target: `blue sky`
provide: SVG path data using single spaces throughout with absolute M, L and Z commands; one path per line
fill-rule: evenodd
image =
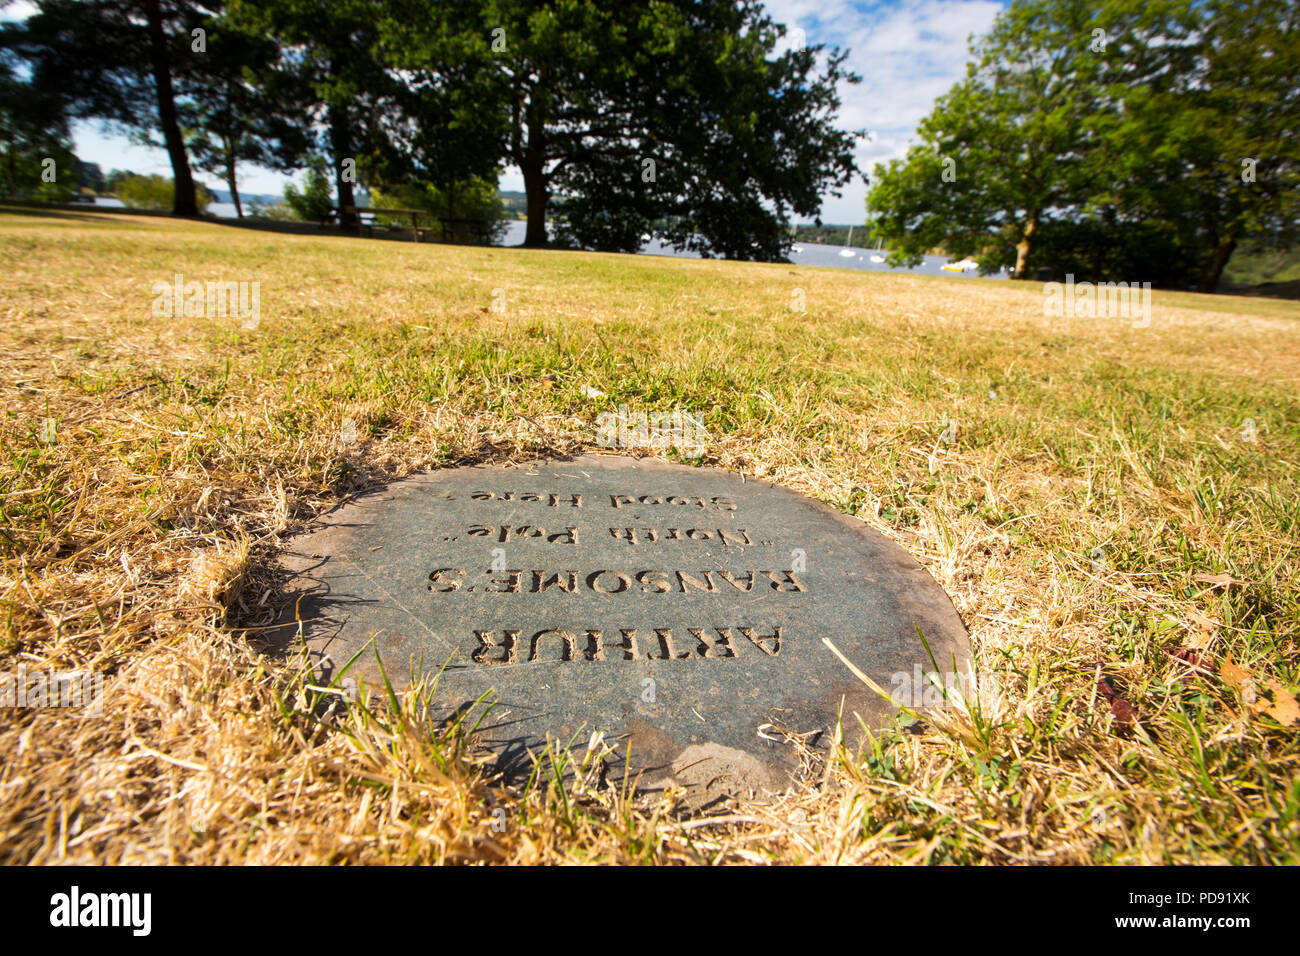
M 857 146 L 859 166 L 869 174 L 875 163 L 903 155 L 919 121 L 930 111 L 932 103 L 964 75 L 968 37 L 987 31 L 1004 5 L 1000 0 L 900 0 L 873 2 L 846 0 L 767 0 L 766 6 L 774 20 L 804 31 L 808 44 L 822 43 L 851 50 L 848 67 L 863 77 L 861 85 L 844 85 L 839 122 L 844 129 L 867 128 L 870 137 Z M 97 123 L 85 123 L 73 130 L 77 155 L 108 170 L 113 167 L 171 174 L 165 151 L 132 144 L 127 137 L 104 132 Z M 845 188 L 841 197 L 824 196 L 822 219 L 833 224 L 863 221 L 866 185 L 860 180 Z M 241 192 L 278 194 L 289 177 L 246 166 L 241 174 Z M 508 168 L 501 177 L 501 189 L 523 189 L 522 178 L 516 169 Z M 21 18 L 31 11 L 30 3 L 11 3 L 3 12 L 7 18 Z M 225 188 L 213 177 L 200 179 L 217 188 Z

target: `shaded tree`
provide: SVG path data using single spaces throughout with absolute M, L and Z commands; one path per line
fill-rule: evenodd
M 21 198 L 63 199 L 68 197 L 76 181 L 75 164 L 68 122 L 60 99 L 19 77 L 19 66 L 14 56 L 0 48 L 0 195 Z
M 429 4 L 396 4 L 404 23 L 416 23 L 416 38 L 400 65 L 442 101 L 456 140 L 489 142 L 493 160 L 518 167 L 524 179 L 527 211 L 526 246 L 547 244 L 546 220 L 553 196 L 563 195 L 561 234 L 565 241 L 594 248 L 635 249 L 643 231 L 655 231 L 681 247 L 739 258 L 779 258 L 789 245 L 788 213 L 815 214 L 823 190 L 843 185 L 856 171 L 851 154 L 856 135 L 834 129 L 837 83 L 856 79 L 843 70 L 843 54 L 827 54 L 825 70 L 816 72 L 820 48 L 773 55 L 781 32 L 756 3 L 725 0 L 602 4 L 586 0 L 492 0 L 483 4 L 436 4 L 436 14 L 419 20 L 412 12 Z
M 193 63 L 195 41 L 190 32 L 216 13 L 220 3 L 183 0 L 38 0 L 37 9 L 23 24 L 8 24 L 0 34 L 0 44 L 18 52 L 31 64 L 34 87 L 61 100 L 65 112 L 73 118 L 97 118 L 147 136 L 160 136 L 170 158 L 175 186 L 173 214 L 187 216 L 198 215 L 195 187 L 177 109 L 176 76 Z
M 279 45 L 270 36 L 243 30 L 233 17 L 207 21 L 206 49 L 177 83 L 184 96 L 181 109 L 186 128 L 192 131 L 187 144 L 197 169 L 219 175 L 226 183 L 238 217 L 244 217 L 239 193 L 237 167 L 241 161 L 284 172 L 297 167 L 312 141 L 307 91 L 299 76 L 283 61 Z
M 377 162 L 394 150 L 388 132 L 401 121 L 397 102 L 407 86 L 404 80 L 388 71 L 381 54 L 380 33 L 390 5 L 383 0 L 232 0 L 230 10 L 237 23 L 249 31 L 263 30 L 279 42 L 297 78 L 310 92 L 310 99 L 325 133 L 319 144 L 329 156 L 343 225 L 356 226 L 356 215 L 346 210 L 355 206 L 355 189 L 367 164 Z

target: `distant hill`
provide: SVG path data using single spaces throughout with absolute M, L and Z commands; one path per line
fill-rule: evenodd
M 282 202 L 284 197 L 280 195 L 248 193 L 241 191 L 240 196 L 241 202 L 245 207 L 255 201 L 265 205 L 272 205 Z M 217 197 L 216 202 L 227 203 L 233 202 L 231 195 L 228 190 L 212 189 L 211 192 Z
M 850 225 L 823 224 L 819 226 L 811 224 L 804 224 L 795 226 L 795 241 L 840 246 L 848 245 Z M 870 235 L 870 229 L 864 224 L 852 224 L 852 246 L 856 248 L 874 248 L 875 244 Z

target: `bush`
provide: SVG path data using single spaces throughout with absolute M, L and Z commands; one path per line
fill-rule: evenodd
M 75 159 L 69 151 L 53 149 L 46 151 L 23 144 L 6 145 L 0 149 L 0 196 L 23 200 L 32 199 L 42 202 L 66 202 L 71 201 L 76 182 L 70 173 Z M 46 168 L 53 168 L 55 182 L 45 182 Z M 55 160 L 54 167 L 47 167 L 46 160 Z
M 114 193 L 128 208 L 167 211 L 173 207 L 174 195 L 174 181 L 158 174 L 144 175 L 129 173 L 118 180 L 114 188 Z M 212 193 L 200 185 L 196 185 L 196 198 L 200 214 L 205 212 L 212 200 Z
M 327 165 L 323 157 L 314 157 L 309 166 L 302 193 L 291 183 L 286 186 L 284 193 L 286 202 L 296 214 L 298 218 L 307 221 L 319 221 L 325 217 L 334 205 Z

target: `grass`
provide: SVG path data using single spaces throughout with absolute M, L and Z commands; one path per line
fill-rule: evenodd
M 92 668 L 109 676 L 104 719 L 61 710 L 10 710 L 0 734 L 0 858 L 5 862 L 518 862 L 1300 863 L 1300 750 L 1292 710 L 1300 677 L 1297 541 L 1300 537 L 1300 306 L 1286 301 L 1156 292 L 1149 329 L 1118 319 L 1045 317 L 1041 286 L 768 265 L 423 245 L 265 232 L 158 217 L 0 210 L 5 407 L 0 434 L 0 668 Z M 712 435 L 707 462 L 767 478 L 827 502 L 901 542 L 947 590 L 970 630 L 978 664 L 1001 690 L 987 709 L 930 713 L 922 732 L 883 731 L 857 753 L 837 752 L 820 783 L 701 819 L 597 784 L 590 770 L 608 741 L 557 741 L 528 785 L 507 787 L 486 772 L 467 723 L 441 728 L 431 718 L 432 683 L 355 702 L 315 685 L 302 660 L 261 655 L 257 640 L 275 584 L 269 570 L 277 544 L 352 491 L 426 468 L 595 450 L 595 417 L 621 403 L 643 410 L 693 410 Z M 150 285 L 185 279 L 261 282 L 261 321 L 153 317 Z

